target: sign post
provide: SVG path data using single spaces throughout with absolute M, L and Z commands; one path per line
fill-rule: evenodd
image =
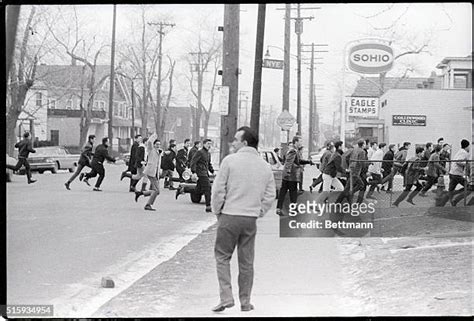
M 379 74 L 390 70 L 393 66 L 394 57 L 393 50 L 388 44 L 388 40 L 377 38 L 365 38 L 346 43 L 343 50 L 342 79 L 341 115 L 341 121 L 340 140 L 345 144 L 345 125 L 346 111 L 345 90 L 346 55 L 347 47 L 352 44 L 357 43 L 349 50 L 349 61 L 348 68 L 357 73 L 370 74 Z

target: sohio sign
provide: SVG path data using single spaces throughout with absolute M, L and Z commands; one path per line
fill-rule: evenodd
M 390 46 L 379 43 L 361 43 L 363 44 L 358 44 L 352 47 L 349 52 L 349 68 L 356 72 L 366 74 L 376 74 L 388 71 L 392 68 L 394 59 L 393 49 Z

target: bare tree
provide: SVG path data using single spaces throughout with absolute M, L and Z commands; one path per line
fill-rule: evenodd
M 215 32 L 204 32 L 205 28 L 199 31 L 212 37 L 206 39 L 200 34 L 197 38 L 197 42 L 187 58 L 190 69 L 189 75 L 186 76 L 189 82 L 192 94 L 196 100 L 196 106 L 190 103 L 193 121 L 193 140 L 198 140 L 200 136 L 201 117 L 204 113 L 204 136 L 207 137 L 209 120 L 213 105 L 217 78 L 217 74 L 221 59 L 222 43 Z M 209 103 L 205 104 L 203 100 L 203 93 L 205 85 L 205 74 L 211 64 L 213 68 L 213 76 L 211 84 Z M 194 75 L 196 73 L 196 80 Z
M 34 84 L 36 77 L 37 64 L 46 48 L 45 44 L 48 37 L 48 32 L 40 33 L 35 28 L 46 19 L 42 14 L 40 9 L 33 5 L 29 11 L 27 11 L 28 6 L 22 6 L 17 29 L 17 37 L 9 73 L 7 88 L 6 123 L 7 145 L 7 153 L 13 154 L 16 139 L 15 130 L 20 114 L 25 110 L 25 101 L 28 92 Z
M 441 20 L 437 26 L 431 26 L 424 30 L 418 30 L 414 32 L 407 23 L 408 15 L 414 10 L 412 4 L 400 4 L 399 6 L 391 4 L 373 14 L 365 15 L 358 15 L 364 18 L 371 27 L 371 30 L 365 36 L 384 38 L 388 40 L 388 44 L 396 49 L 398 53 L 394 56 L 394 63 L 398 68 L 392 73 L 397 75 L 398 80 L 396 84 L 400 83 L 404 79 L 417 70 L 417 60 L 407 58 L 414 57 L 425 54 L 431 54 L 430 50 L 440 31 L 449 30 L 452 20 L 442 4 L 439 8 L 441 13 L 448 18 L 448 26 L 438 27 L 442 24 Z M 378 87 L 381 95 L 386 91 L 385 87 L 387 72 L 379 74 Z
M 76 61 L 82 62 L 84 66 L 81 73 L 80 96 L 80 108 L 81 112 L 80 127 L 80 137 L 79 146 L 83 146 L 86 141 L 92 117 L 92 111 L 96 94 L 102 87 L 104 83 L 110 76 L 109 71 L 106 74 L 98 75 L 98 60 L 103 51 L 108 45 L 96 44 L 96 36 L 85 38 L 85 33 L 81 32 L 76 7 L 73 7 L 73 16 L 72 20 L 68 20 L 72 26 L 67 26 L 68 30 L 73 29 L 73 35 L 69 32 L 65 35 L 60 35 L 57 31 L 53 30 L 52 24 L 48 24 L 49 30 L 57 43 L 62 49 L 72 60 L 74 65 Z M 87 99 L 84 99 L 84 86 L 87 86 Z M 100 79 L 97 79 L 97 75 L 101 77 Z M 85 43 L 89 43 L 88 47 Z

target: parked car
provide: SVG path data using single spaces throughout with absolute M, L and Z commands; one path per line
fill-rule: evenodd
M 17 163 L 17 159 L 16 159 L 12 157 L 7 154 L 6 155 L 6 164 L 8 165 L 15 166 Z M 6 168 L 6 182 L 11 182 L 11 177 L 13 174 L 13 170 Z
M 273 150 L 261 149 L 259 152 L 261 156 L 266 162 L 270 164 L 274 176 L 276 187 L 276 194 L 278 198 L 279 189 L 281 188 L 282 178 L 282 174 L 283 166 L 278 159 L 277 155 Z M 197 176 L 191 174 L 191 172 L 188 168 L 183 175 L 184 180 L 185 178 L 185 183 L 180 183 L 179 188 L 182 188 L 184 193 L 189 193 L 192 203 L 200 203 L 202 199 L 203 194 L 196 190 L 197 180 Z M 209 178 L 212 185 L 214 179 L 217 172 L 216 167 L 214 174 L 211 174 Z
M 81 154 L 70 154 L 68 150 L 64 147 L 60 146 L 50 146 L 46 147 L 39 147 L 35 148 L 36 152 L 31 154 L 28 159 L 32 171 L 36 171 L 41 174 L 45 171 L 50 170 L 54 175 L 60 169 L 67 169 L 71 172 L 74 172 L 78 161 Z

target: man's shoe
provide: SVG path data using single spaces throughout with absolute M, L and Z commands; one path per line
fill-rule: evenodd
M 131 187 L 130 189 L 129 187 L 129 192 L 135 192 L 135 188 Z
M 85 174 L 83 173 L 81 173 L 79 177 L 79 180 L 82 181 L 84 177 Z
M 311 194 L 313 190 L 313 186 L 311 184 L 309 187 L 310 192 Z
M 212 212 L 212 210 L 211 206 L 206 206 L 205 212 Z
M 38 180 L 30 179 L 28 182 L 28 184 L 31 184 L 36 182 Z
M 419 193 L 419 196 L 423 197 L 427 197 L 428 196 L 424 193 Z
M 276 210 L 276 214 L 280 216 L 283 216 L 281 209 L 277 208 Z
M 137 202 L 139 197 L 144 194 L 141 192 L 135 192 L 135 202 Z
M 144 208 L 145 210 L 152 211 L 156 211 L 156 209 L 152 208 L 150 204 L 149 206 L 148 203 Z
M 89 186 L 91 186 L 88 180 L 88 178 L 86 178 L 82 181 L 85 183 Z
M 254 310 L 254 306 L 252 304 L 248 304 L 246 305 L 242 305 L 241 307 L 241 311 L 246 312 L 253 310 Z
M 97 191 L 101 192 L 103 190 L 99 189 L 101 188 L 95 187 L 94 186 L 93 191 Z
M 176 190 L 178 189 L 172 186 L 171 187 L 170 185 L 169 190 Z
M 177 200 L 179 195 L 182 193 L 183 189 L 181 186 L 180 189 L 179 187 L 176 191 L 175 198 Z
M 213 308 L 212 309 L 213 312 L 221 312 L 225 310 L 226 308 L 230 308 L 234 306 L 234 303 L 232 302 L 230 303 L 226 303 L 228 304 L 221 303 L 216 306 Z
M 67 190 L 70 190 L 70 184 L 71 183 L 67 182 L 64 184 Z

